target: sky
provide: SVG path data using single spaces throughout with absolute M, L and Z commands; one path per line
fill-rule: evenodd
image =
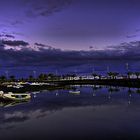
M 113 60 L 126 63 L 128 61 L 133 61 L 139 64 L 140 56 L 140 1 L 138 0 L 9 0 L 0 0 L 0 52 L 1 53 L 0 60 L 0 65 L 8 65 L 12 66 L 25 65 L 64 65 L 69 65 L 67 66 L 83 64 L 92 61 L 92 62 L 105 60 L 113 62 Z
M 9 34 L 15 36 L 15 39 L 19 39 L 24 40 L 32 44 L 36 42 L 52 46 L 56 48 L 60 48 L 66 50 L 87 50 L 93 47 L 95 49 L 103 49 L 110 45 L 117 45 L 124 42 L 134 41 L 139 39 L 140 31 L 140 18 L 139 14 L 140 10 L 140 4 L 139 0 L 75 0 L 13 0 L 1 0 L 0 9 L 1 9 L 0 18 L 0 28 L 1 33 Z

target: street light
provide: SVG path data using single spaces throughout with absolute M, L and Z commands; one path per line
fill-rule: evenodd
M 5 70 L 5 73 L 8 80 L 9 74 L 8 69 L 6 72 Z
M 36 71 L 33 71 L 34 78 L 36 78 Z
M 126 70 L 128 73 L 129 69 L 129 64 L 128 63 L 124 64 L 126 65 Z
M 111 71 L 110 70 L 110 67 L 108 65 L 107 67 L 107 72 Z

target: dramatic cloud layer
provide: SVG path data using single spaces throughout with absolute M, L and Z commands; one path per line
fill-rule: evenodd
M 94 48 L 90 48 L 90 51 L 83 51 L 85 50 L 77 51 L 64 51 L 60 49 L 56 49 L 50 46 L 39 43 L 34 43 L 34 45 L 29 45 L 29 43 L 24 41 L 16 40 L 1 40 L 0 57 L 0 63 L 4 63 L 6 65 L 63 65 L 68 65 L 83 64 L 89 62 L 87 61 L 92 61 L 99 60 L 97 61 L 104 60 L 140 60 L 140 41 L 138 41 L 127 43 L 123 43 L 117 46 L 110 46 L 106 49 L 100 50 L 95 50 Z

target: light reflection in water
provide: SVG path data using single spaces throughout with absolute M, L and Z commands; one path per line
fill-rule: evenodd
M 69 93 L 69 90 L 44 91 L 32 93 L 32 98 L 30 102 L 24 103 L 17 103 L 11 102 L 7 103 L 5 102 L 1 102 L 0 113 L 0 138 L 5 140 L 19 138 L 26 139 L 30 137 L 34 139 L 41 138 L 49 139 L 64 138 L 91 138 L 98 139 L 103 137 L 109 139 L 113 138 L 120 139 L 129 137 L 130 138 L 140 137 L 139 131 L 140 127 L 140 96 L 135 88 L 112 87 L 98 86 L 74 86 L 76 89 L 80 90 L 80 94 L 75 94 Z M 73 89 L 73 86 L 70 87 Z

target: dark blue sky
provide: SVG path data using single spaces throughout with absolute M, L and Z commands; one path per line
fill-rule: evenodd
M 68 66 L 85 64 L 90 61 L 90 63 L 97 64 L 97 61 L 101 63 L 103 59 L 106 60 L 112 64 L 116 64 L 112 61 L 122 62 L 125 63 L 130 61 L 134 64 L 140 60 L 140 1 L 138 0 L 9 0 L 0 0 L 0 65 L 5 66 L 20 66 L 18 65 L 39 66 L 41 65 L 46 66 Z

